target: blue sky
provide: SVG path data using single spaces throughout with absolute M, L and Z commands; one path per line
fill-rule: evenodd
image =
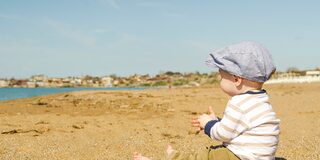
M 252 40 L 264 44 L 270 51 L 279 71 L 284 71 L 291 67 L 296 67 L 302 69 L 313 69 L 320 66 L 320 18 L 320 1 L 258 0 L 206 0 L 200 1 L 188 0 L 55 0 L 0 0 L 0 78 L 8 78 L 12 77 L 25 78 L 35 74 L 45 74 L 52 77 L 91 75 L 98 76 L 113 74 L 124 76 L 136 73 L 153 75 L 163 71 L 195 72 L 193 71 L 208 72 L 212 71 L 204 63 L 210 50 L 245 40 Z

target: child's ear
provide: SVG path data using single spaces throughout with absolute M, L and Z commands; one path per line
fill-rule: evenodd
M 243 79 L 242 78 L 237 76 L 233 76 L 234 78 L 234 82 L 237 87 L 241 85 Z

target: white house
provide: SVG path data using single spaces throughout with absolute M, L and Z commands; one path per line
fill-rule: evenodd
M 320 71 L 313 70 L 311 71 L 306 71 L 306 76 L 320 76 Z
M 102 86 L 105 87 L 112 87 L 112 78 L 108 76 L 107 77 L 103 77 L 101 78 Z
M 32 81 L 28 81 L 27 83 L 27 87 L 30 88 L 35 88 L 36 86 L 36 82 Z
M 35 75 L 31 76 L 32 77 L 28 80 L 30 81 L 43 82 L 48 80 L 48 77 L 44 75 Z
M 8 87 L 9 85 L 8 81 L 4 80 L 0 80 L 0 88 Z

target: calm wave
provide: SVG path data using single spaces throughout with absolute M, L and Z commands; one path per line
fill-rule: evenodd
M 91 90 L 141 90 L 145 88 L 0 88 L 0 100 L 11 100 L 21 98 L 27 98 L 37 96 L 47 95 L 50 94 L 68 92 L 72 91 Z

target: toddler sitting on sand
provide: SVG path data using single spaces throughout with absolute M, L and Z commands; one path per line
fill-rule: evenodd
M 276 114 L 273 110 L 269 100 L 267 92 L 262 88 L 265 81 L 267 81 L 274 72 L 275 68 L 271 56 L 266 48 L 259 44 L 254 42 L 243 42 L 232 45 L 219 49 L 213 51 L 206 62 L 210 66 L 217 67 L 221 77 L 220 86 L 223 91 L 231 97 L 227 104 L 222 119 L 218 120 L 211 108 L 209 108 L 209 114 L 204 114 L 192 120 L 192 125 L 201 130 L 212 139 L 221 141 L 222 145 L 209 147 L 196 153 L 182 154 L 172 149 L 172 147 L 168 146 L 166 159 L 178 160 L 188 159 L 203 160 L 201 159 L 212 160 L 234 160 L 238 159 L 261 160 L 270 160 L 275 159 L 275 154 L 279 139 L 279 124 L 280 120 L 276 118 Z M 148 160 L 149 158 L 145 157 L 138 153 L 134 153 L 134 160 Z

